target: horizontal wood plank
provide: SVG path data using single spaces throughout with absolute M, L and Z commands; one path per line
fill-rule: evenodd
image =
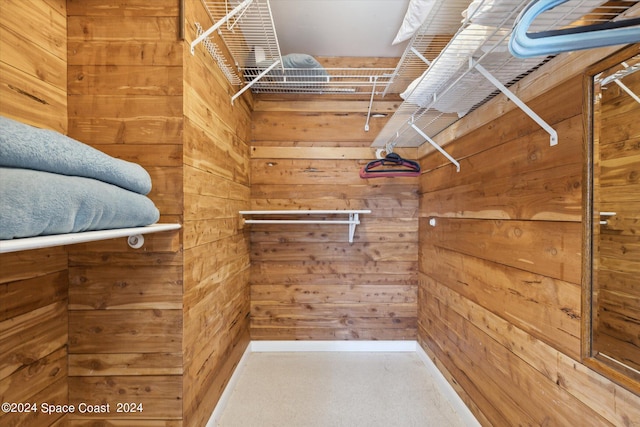
M 156 276 L 157 266 L 140 266 L 136 267 L 120 266 L 91 266 L 90 268 L 82 267 L 72 267 L 69 271 L 69 309 L 73 310 L 94 309 L 182 309 L 182 266 L 166 266 L 161 277 Z
M 63 358 L 57 366 L 51 366 L 51 360 L 43 361 L 43 363 L 50 363 L 49 367 L 58 374 L 56 380 L 48 385 L 35 395 L 29 397 L 28 402 L 35 403 L 38 410 L 35 412 L 12 413 L 0 415 L 0 422 L 4 426 L 20 426 L 27 425 L 31 427 L 66 427 L 66 414 L 47 413 L 43 410 L 55 405 L 64 405 L 68 403 L 68 387 L 66 373 L 66 369 Z M 4 394 L 5 400 L 15 401 L 19 400 Z M 20 388 L 19 382 L 14 388 Z M 48 405 L 43 407 L 44 404 Z
M 102 65 L 125 65 L 136 64 L 150 66 L 181 66 L 183 58 L 183 50 L 178 42 L 171 40 L 142 41 L 128 40 L 102 40 L 98 41 L 68 40 L 68 47 L 67 57 L 69 66 Z
M 177 17 L 179 13 L 179 6 L 175 1 L 169 0 L 156 0 L 151 3 L 144 0 L 127 0 L 126 4 L 120 5 L 105 4 L 102 0 L 67 0 L 67 12 L 69 16 L 120 16 L 124 17 L 139 16 L 147 17 L 154 16 L 172 16 Z
M 4 116 L 33 126 L 50 129 L 66 134 L 67 126 L 67 104 L 66 89 L 55 87 L 39 79 L 0 61 L 0 113 Z
M 69 311 L 69 352 L 74 354 L 81 353 L 129 353 L 133 352 L 146 353 L 179 352 L 181 348 L 182 336 L 182 319 L 181 310 L 129 310 Z
M 150 42 L 161 41 L 176 41 L 178 37 L 178 21 L 175 16 L 128 16 L 126 20 L 119 16 L 110 14 L 104 16 L 70 15 L 67 20 L 68 36 L 68 41 L 127 41 L 133 39 Z
M 2 301 L 0 308 L 0 322 L 22 315 L 43 307 L 52 303 L 66 300 L 68 293 L 68 276 L 67 271 L 63 270 L 31 278 L 9 283 L 0 284 L 0 301 Z
M 68 84 L 67 88 L 69 95 L 98 95 L 106 93 L 113 95 L 145 95 L 176 96 L 182 94 L 182 67 L 175 67 L 163 65 L 159 66 L 89 65 L 76 66 L 68 66 Z
M 525 271 L 438 248 L 423 247 L 421 253 L 421 271 L 425 271 L 430 278 L 446 285 L 453 291 L 507 320 L 515 326 L 544 341 L 574 358 L 579 360 L 580 354 L 581 289 L 578 285 L 530 273 Z
M 68 317 L 66 300 L 59 301 L 0 322 L 0 380 L 6 378 L 66 346 L 68 340 Z
M 181 353 L 118 353 L 116 354 L 70 354 L 68 358 L 69 368 L 69 376 L 80 376 L 84 377 L 97 376 L 146 376 L 179 375 L 183 373 L 182 357 Z
M 255 139 L 273 141 L 317 141 L 334 140 L 338 134 L 341 141 L 355 141 L 362 142 L 364 146 L 369 146 L 373 138 L 372 135 L 377 135 L 385 124 L 380 121 L 370 121 L 370 131 L 364 131 L 364 125 L 366 121 L 366 113 L 313 113 L 291 112 L 262 112 L 258 111 L 253 114 L 252 125 Z
M 435 246 L 539 274 L 545 276 L 573 283 L 580 283 L 581 225 L 577 223 L 530 221 L 505 221 L 437 218 L 435 227 L 425 226 L 421 228 L 425 239 Z
M 69 117 L 69 134 L 76 139 L 91 145 L 98 149 L 102 150 L 102 145 L 114 145 L 119 144 L 145 146 L 146 155 L 152 155 L 156 145 L 166 145 L 182 146 L 182 119 L 178 117 L 149 117 L 142 115 L 131 117 Z M 128 155 L 134 158 L 142 154 L 129 151 Z M 158 162 L 155 166 L 164 166 L 163 162 Z M 144 166 L 151 166 L 147 162 Z M 173 163 L 165 166 L 174 166 Z M 127 150 L 126 146 L 121 149 Z
M 76 406 L 83 402 L 98 405 L 104 405 L 109 404 L 109 419 L 125 419 L 129 420 L 130 425 L 135 424 L 137 419 L 182 419 L 182 377 L 177 376 L 118 376 L 90 377 L 69 377 L 69 403 Z M 143 410 L 139 412 L 117 412 L 119 403 L 124 404 L 128 403 L 141 404 Z M 69 415 L 69 419 L 104 418 L 105 414 L 81 414 L 77 412 Z

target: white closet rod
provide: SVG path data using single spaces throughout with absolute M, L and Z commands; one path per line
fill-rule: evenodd
M 44 248 L 96 241 L 104 240 L 122 237 L 127 237 L 129 246 L 136 249 L 141 247 L 144 242 L 143 234 L 155 233 L 165 231 L 176 230 L 181 228 L 181 224 L 154 224 L 148 226 L 106 230 L 102 230 L 63 234 L 32 237 L 0 241 L 0 253 L 5 253 Z
M 348 220 L 310 220 L 264 219 L 242 219 L 243 223 L 254 224 L 293 224 L 297 223 L 302 224 L 349 224 L 348 242 L 353 244 L 356 226 L 360 223 L 359 218 L 359 214 L 369 214 L 372 210 L 265 210 L 262 211 L 239 211 L 240 215 L 325 215 L 346 214 L 350 215 Z

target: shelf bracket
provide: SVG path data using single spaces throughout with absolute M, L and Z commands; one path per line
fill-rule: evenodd
M 359 214 L 357 213 L 349 213 L 349 234 L 348 241 L 349 243 L 353 243 L 356 227 L 360 223 L 359 218 Z
M 476 63 L 471 65 L 473 67 L 477 70 L 498 89 L 513 102 L 524 112 L 550 135 L 550 146 L 555 146 L 558 142 L 558 136 L 556 131 L 522 101 L 487 70 L 481 65 Z
M 231 103 L 233 104 L 235 100 L 240 96 L 247 90 L 249 89 L 258 81 L 272 70 L 282 62 L 278 58 L 276 61 L 260 73 L 257 77 L 247 84 L 234 95 L 233 95 L 231 99 Z
M 431 138 L 427 135 L 419 128 L 413 123 L 410 123 L 410 126 L 421 136 L 428 142 L 437 150 L 442 154 L 456 166 L 457 172 L 461 171 L 460 170 L 460 165 L 458 161 L 457 161 L 439 145 Z
M 373 102 L 376 89 L 377 81 L 378 77 L 374 75 L 373 80 L 373 84 L 372 91 L 369 104 L 366 121 L 364 128 L 364 129 L 367 133 L 369 130 L 369 121 L 370 119 Z
M 410 50 L 415 55 L 426 64 L 426 65 L 431 66 L 431 61 L 430 61 L 419 52 L 416 48 L 412 46 Z
M 199 44 L 230 19 L 237 14 L 247 8 L 252 4 L 254 0 L 245 0 L 237 6 L 221 19 L 217 22 L 211 27 L 203 33 L 198 36 L 195 40 L 190 43 L 190 49 L 192 56 L 195 52 L 195 46 Z

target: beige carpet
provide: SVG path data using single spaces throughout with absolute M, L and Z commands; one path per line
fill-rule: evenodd
M 249 354 L 247 362 L 220 418 L 219 427 L 308 427 L 359 426 L 368 427 L 381 426 L 388 427 L 418 426 L 451 427 L 464 425 L 448 402 L 440 394 L 422 361 L 414 352 L 291 352 L 263 353 L 255 352 Z

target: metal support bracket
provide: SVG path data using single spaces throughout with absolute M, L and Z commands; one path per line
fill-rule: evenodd
M 458 161 L 457 161 L 431 138 L 427 135 L 419 128 L 413 123 L 410 123 L 410 126 L 421 136 L 428 142 L 437 150 L 442 154 L 456 166 L 457 172 L 461 171 L 460 170 L 460 165 Z
M 235 100 L 254 85 L 258 81 L 272 70 L 281 63 L 280 58 L 260 73 L 257 77 L 247 84 L 235 94 L 231 97 L 231 103 L 233 104 Z
M 550 146 L 555 146 L 558 142 L 558 136 L 556 131 L 522 101 L 487 70 L 484 67 L 477 63 L 473 64 L 473 60 L 470 58 L 471 67 L 474 67 L 497 88 L 533 120 L 543 128 L 550 136 Z
M 372 91 L 369 104 L 366 121 L 364 128 L 364 129 L 367 133 L 369 130 L 369 121 L 370 119 L 373 102 L 376 89 L 376 86 L 378 77 L 376 76 L 374 77 L 373 78 L 373 84 Z
M 360 223 L 359 218 L 359 214 L 357 213 L 349 213 L 349 234 L 348 241 L 349 243 L 353 243 L 356 227 Z
M 429 66 L 431 65 L 431 61 L 430 61 L 419 52 L 415 47 L 411 47 L 411 52 L 415 55 L 427 65 Z

